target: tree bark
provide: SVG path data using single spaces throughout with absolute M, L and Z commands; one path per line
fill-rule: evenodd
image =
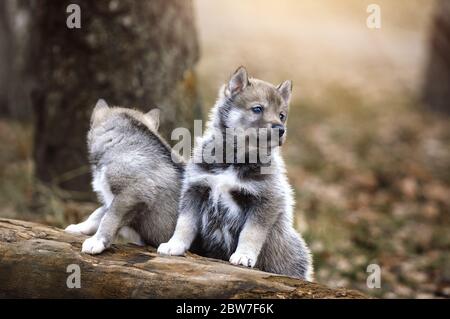
M 424 101 L 429 110 L 439 112 L 445 114 L 450 115 L 450 1 L 446 0 L 441 0 L 436 3 L 435 11 L 430 33 L 428 64 L 426 70 L 423 94 Z
M 158 0 L 146 1 L 124 0 L 67 0 L 61 1 L 41 0 L 34 3 L 31 22 L 33 34 L 30 61 L 34 67 L 35 85 L 32 94 L 32 103 L 35 115 L 35 171 L 40 180 L 67 190 L 87 191 L 91 182 L 88 172 L 85 137 L 88 129 L 91 110 L 97 99 L 104 98 L 109 104 L 130 107 L 137 107 L 144 111 L 157 107 L 162 109 L 161 128 L 163 136 L 167 138 L 174 127 L 180 126 L 192 128 L 194 118 L 200 117 L 200 106 L 196 86 L 196 77 L 193 69 L 199 54 L 191 0 Z M 81 7 L 81 28 L 68 28 L 65 23 L 70 14 L 66 12 L 67 5 L 74 3 Z
M 7 1 L 1 1 L 0 4 L 0 116 L 4 117 L 10 115 L 9 94 L 9 76 L 11 75 L 12 67 L 13 48 L 12 41 L 12 31 Z
M 74 236 L 56 228 L 18 220 L 0 219 L 0 298 L 223 298 L 367 298 L 363 293 L 342 288 L 331 289 L 318 284 L 241 267 L 234 266 L 227 263 L 190 254 L 186 257 L 164 257 L 156 254 L 155 249 L 148 247 L 144 248 L 130 245 L 115 245 L 100 255 L 92 256 L 81 253 L 82 236 Z M 80 280 L 81 288 L 67 288 L 67 278 L 72 273 L 67 271 L 67 267 L 74 264 L 80 267 Z
M 29 14 L 30 0 L 4 0 L 0 2 L 0 116 L 10 119 L 18 120 L 24 122 L 29 122 L 32 117 L 29 92 L 30 88 L 30 77 L 27 73 L 27 65 L 26 58 L 30 36 L 29 21 Z

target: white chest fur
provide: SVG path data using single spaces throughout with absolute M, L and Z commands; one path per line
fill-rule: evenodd
M 101 195 L 106 206 L 107 207 L 109 207 L 111 203 L 114 198 L 114 196 L 111 191 L 109 184 L 106 177 L 106 171 L 107 167 L 102 167 L 101 169 L 94 172 L 94 176 L 92 184 L 93 188 L 94 191 Z

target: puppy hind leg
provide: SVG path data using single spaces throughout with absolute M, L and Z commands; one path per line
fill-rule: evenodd
M 102 207 L 97 208 L 86 220 L 78 224 L 72 224 L 65 228 L 65 231 L 71 233 L 77 234 L 92 235 L 97 231 L 101 221 L 107 210 L 108 209 L 104 206 L 100 206 Z
M 309 250 L 301 236 L 293 229 L 281 230 L 278 225 L 273 229 L 261 251 L 260 258 L 257 263 L 257 267 L 265 271 L 293 277 L 309 281 L 313 281 L 313 269 L 310 251 Z
M 134 244 L 140 246 L 145 246 L 145 243 L 140 235 L 137 231 L 132 228 L 128 226 L 125 226 L 121 227 L 118 234 L 125 242 Z
M 134 201 L 130 201 L 130 197 L 125 194 L 120 194 L 114 198 L 107 212 L 102 218 L 98 229 L 95 235 L 85 240 L 82 246 L 82 252 L 90 254 L 98 254 L 102 252 L 111 245 L 116 237 L 119 230 L 124 225 L 124 218 L 127 213 L 132 207 L 135 204 Z

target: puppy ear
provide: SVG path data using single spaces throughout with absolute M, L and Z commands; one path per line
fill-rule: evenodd
M 282 97 L 286 104 L 289 104 L 291 98 L 292 92 L 292 81 L 290 80 L 286 80 L 277 87 L 277 89 Z
M 107 103 L 104 99 L 99 99 L 96 104 L 94 109 L 95 110 L 93 111 L 102 109 L 106 108 L 110 108 L 109 107 Z
M 228 97 L 232 97 L 241 92 L 249 85 L 247 70 L 246 71 L 245 67 L 241 66 L 235 72 L 230 79 L 226 88 L 225 93 Z
M 156 132 L 158 130 L 160 122 L 160 109 L 156 108 L 153 109 L 146 113 L 144 115 L 145 118 L 151 121 Z
M 93 111 L 91 119 L 92 121 L 97 120 L 99 120 L 103 118 L 109 108 L 109 107 L 105 100 L 101 99 L 99 99 L 96 104 Z

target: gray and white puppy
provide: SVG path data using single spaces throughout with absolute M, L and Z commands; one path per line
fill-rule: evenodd
M 65 231 L 93 236 L 85 240 L 82 246 L 82 253 L 99 254 L 111 245 L 118 233 L 130 242 L 141 245 L 148 244 L 156 247 L 161 243 L 167 241 L 173 233 L 176 224 L 183 166 L 180 158 L 175 161 L 171 149 L 157 133 L 159 122 L 159 109 L 154 109 L 145 114 L 135 110 L 118 107 L 109 107 L 104 100 L 98 100 L 91 118 L 91 126 L 88 136 L 88 148 L 93 177 L 92 185 L 102 205 L 90 215 L 86 221 L 67 227 Z
M 291 81 L 285 81 L 277 87 L 269 83 L 248 77 L 246 69 L 241 66 L 233 75 L 227 84 L 221 88 L 219 97 L 212 111 L 206 132 L 194 151 L 194 155 L 186 167 L 181 194 L 178 219 L 175 232 L 169 242 L 159 245 L 158 252 L 167 255 L 183 255 L 189 249 L 200 254 L 229 261 L 233 264 L 259 268 L 265 271 L 291 276 L 311 281 L 313 270 L 310 252 L 302 237 L 294 230 L 292 223 L 294 202 L 291 188 L 286 177 L 284 164 L 280 154 L 280 146 L 285 139 L 287 113 L 292 89 Z M 207 163 L 195 159 L 202 158 L 202 152 L 216 141 L 215 136 L 225 135 L 228 128 L 245 129 L 249 128 L 275 130 L 281 139 L 270 151 L 270 166 L 258 160 L 256 163 L 238 162 L 235 156 L 232 161 Z M 262 174 L 262 168 L 266 168 L 266 172 Z

